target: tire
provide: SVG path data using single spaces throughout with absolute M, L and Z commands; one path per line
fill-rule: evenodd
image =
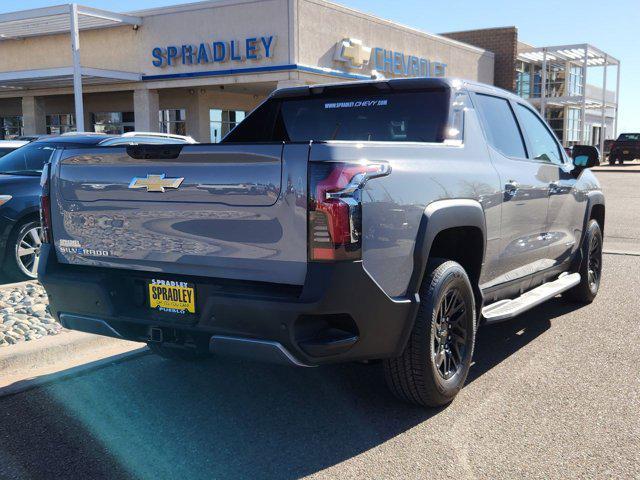
M 37 269 L 39 258 L 41 242 L 39 236 L 41 232 L 40 222 L 33 218 L 29 218 L 19 221 L 16 225 L 9 236 L 5 252 L 5 259 L 3 270 L 10 280 L 17 281 L 37 279 Z
M 476 325 L 475 301 L 470 281 L 464 269 L 458 263 L 444 259 L 432 259 L 429 263 L 420 291 L 421 302 L 412 332 L 403 352 L 399 357 L 385 360 L 383 364 L 386 383 L 395 396 L 404 401 L 427 407 L 438 407 L 450 403 L 463 386 L 470 368 L 475 341 Z M 442 321 L 445 314 L 450 317 L 453 310 L 455 316 L 446 322 Z
M 597 220 L 591 219 L 587 226 L 581 248 L 582 260 L 578 271 L 581 276 L 581 280 L 579 284 L 566 292 L 563 296 L 572 301 L 587 304 L 591 303 L 597 295 L 600 286 L 602 267 L 602 254 L 603 236 Z
M 196 361 L 203 360 L 210 357 L 210 353 L 192 348 L 172 346 L 162 343 L 152 342 L 148 342 L 147 345 L 151 352 L 164 358 L 176 361 L 187 361 L 191 362 Z

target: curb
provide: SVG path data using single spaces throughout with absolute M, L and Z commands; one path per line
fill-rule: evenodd
M 115 365 L 144 356 L 150 353 L 148 349 L 142 347 L 131 351 L 109 356 L 87 363 L 79 365 L 60 371 L 47 374 L 43 374 L 35 377 L 30 377 L 18 380 L 5 386 L 0 385 L 0 398 L 13 395 L 36 388 L 45 386 L 60 381 L 69 379 L 90 373 L 108 365 Z
M 21 342 L 0 349 L 0 377 L 8 371 L 32 367 L 48 363 L 53 363 L 63 356 L 71 356 L 81 351 L 98 348 L 107 344 L 110 339 L 106 337 L 100 337 L 82 332 L 70 331 L 44 337 L 36 340 Z
M 602 253 L 605 254 L 613 255 L 628 256 L 640 256 L 640 252 L 632 252 L 620 250 L 610 249 L 603 249 Z
M 0 285 L 0 291 L 26 287 L 28 284 L 40 285 L 38 281 L 36 280 L 27 280 L 25 281 L 17 282 L 13 283 L 3 284 Z
M 613 173 L 640 173 L 640 169 L 633 169 L 615 168 L 611 168 L 603 169 L 597 168 L 599 169 L 592 169 L 593 172 L 598 173 L 608 173 L 606 172 Z
M 27 342 L 21 342 L 0 349 L 0 389 L 4 383 L 3 379 L 20 376 L 24 373 L 27 376 L 40 373 L 45 370 L 63 362 L 71 362 L 84 356 L 98 354 L 102 351 L 111 355 L 123 353 L 140 348 L 143 344 L 131 342 L 75 331 L 70 331 Z M 77 365 L 64 365 L 70 367 Z

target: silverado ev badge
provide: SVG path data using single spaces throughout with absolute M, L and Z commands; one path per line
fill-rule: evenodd
M 165 174 L 147 174 L 147 178 L 142 178 L 134 177 L 130 183 L 128 188 L 134 189 L 141 188 L 146 188 L 148 192 L 165 192 L 166 187 L 167 188 L 177 189 L 185 179 L 183 177 L 177 178 L 165 178 Z

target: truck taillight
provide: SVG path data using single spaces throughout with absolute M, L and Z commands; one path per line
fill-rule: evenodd
M 50 179 L 49 174 L 50 168 L 50 164 L 45 164 L 42 172 L 41 179 L 40 214 L 40 218 L 42 229 L 42 243 L 51 243 L 52 239 L 51 232 L 51 215 L 50 192 Z
M 309 198 L 308 215 L 309 259 L 315 261 L 357 260 L 361 258 L 361 240 L 362 232 L 361 209 L 361 190 L 369 179 L 388 175 L 392 169 L 385 163 L 358 163 L 312 162 L 309 165 Z

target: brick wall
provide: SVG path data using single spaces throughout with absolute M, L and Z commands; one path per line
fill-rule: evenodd
M 494 84 L 499 87 L 512 91 L 515 89 L 515 61 L 517 57 L 518 33 L 516 27 L 502 27 L 477 30 L 444 33 L 440 35 L 456 40 L 490 51 L 495 54 L 494 73 Z

